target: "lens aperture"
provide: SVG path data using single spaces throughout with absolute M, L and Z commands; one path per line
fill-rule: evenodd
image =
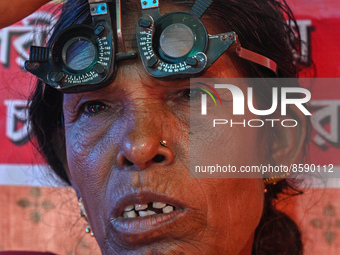
M 161 49 L 168 57 L 175 58 L 179 58 L 184 56 L 188 54 L 191 50 L 194 44 L 194 37 L 192 32 L 190 28 L 184 24 L 176 23 L 177 24 L 172 24 L 167 27 L 162 33 L 160 39 L 160 45 Z
M 79 38 L 75 38 L 71 39 L 68 43 L 66 43 L 62 52 L 62 55 L 64 63 L 70 68 L 77 71 L 84 70 L 91 66 L 94 61 L 95 61 L 96 53 L 96 48 L 91 42 L 84 38 L 78 37 Z

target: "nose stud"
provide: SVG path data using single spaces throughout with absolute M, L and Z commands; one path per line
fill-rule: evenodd
M 161 140 L 160 142 L 161 146 L 166 147 L 167 147 L 167 141 L 165 140 Z

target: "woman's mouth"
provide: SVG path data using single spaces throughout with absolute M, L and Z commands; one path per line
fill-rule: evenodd
M 185 206 L 176 200 L 165 195 L 151 192 L 131 194 L 121 199 L 116 203 L 114 213 L 115 217 L 110 219 L 111 225 L 116 235 L 125 242 L 135 244 L 149 242 L 153 240 L 165 237 L 172 231 L 177 230 L 177 227 L 182 227 L 184 223 L 186 212 Z
M 121 217 L 125 218 L 129 218 L 142 217 L 158 214 L 167 214 L 180 209 L 173 206 L 169 204 L 162 202 L 150 202 L 147 204 L 132 204 L 128 206 L 124 209 L 124 211 L 121 216 Z

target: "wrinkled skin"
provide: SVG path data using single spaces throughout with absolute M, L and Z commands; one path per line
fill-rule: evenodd
M 103 254 L 250 254 L 255 230 L 259 222 L 263 207 L 263 179 L 199 179 L 191 178 L 189 169 L 190 149 L 190 106 L 188 98 L 189 81 L 163 81 L 157 80 L 148 75 L 139 60 L 120 63 L 115 81 L 107 87 L 93 92 L 65 95 L 64 100 L 65 133 L 68 171 L 74 187 L 83 199 L 90 223 Z M 216 139 L 210 142 L 224 145 L 222 152 L 225 162 L 234 165 L 255 165 L 268 160 L 259 146 L 264 137 L 260 129 L 252 128 L 236 127 L 227 131 L 220 131 L 213 138 L 207 133 L 191 133 L 192 138 L 204 140 Z M 120 215 L 125 199 L 132 201 L 142 201 L 145 195 L 151 201 L 154 194 L 158 200 L 169 199 L 181 209 L 180 213 L 167 222 L 155 225 L 149 220 L 145 227 L 131 227 L 123 230 L 115 225 L 115 219 Z M 224 54 L 204 75 L 204 77 L 241 77 L 241 73 L 230 60 L 228 55 Z M 136 19 L 128 19 L 124 32 L 128 39 L 134 35 Z M 197 153 L 197 158 L 203 158 L 206 152 L 204 146 Z M 168 5 L 162 12 L 172 11 L 176 8 Z M 159 144 L 163 139 L 168 143 L 167 148 Z M 231 106 L 225 117 L 232 118 Z M 243 118 L 253 118 L 249 112 Z

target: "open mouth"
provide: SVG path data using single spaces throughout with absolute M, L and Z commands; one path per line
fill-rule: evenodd
M 148 243 L 172 234 L 171 232 L 175 229 L 181 229 L 187 218 L 188 213 L 187 210 L 188 206 L 175 198 L 160 193 L 145 191 L 127 194 L 116 201 L 110 222 L 110 225 L 114 234 L 114 238 L 118 238 L 122 241 L 131 244 Z
M 121 217 L 126 218 L 130 218 L 143 217 L 158 214 L 167 214 L 177 210 L 179 210 L 179 208 L 177 208 L 169 204 L 162 202 L 150 202 L 146 204 L 132 204 L 126 207 L 125 207 L 124 211 L 121 215 Z

